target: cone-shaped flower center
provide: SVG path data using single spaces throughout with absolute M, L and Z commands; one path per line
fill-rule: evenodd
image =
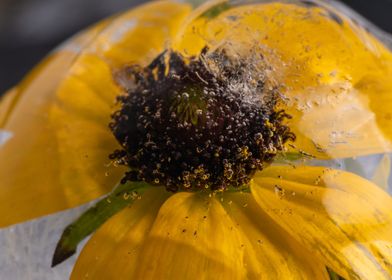
M 114 152 L 110 157 L 120 164 L 127 165 L 130 169 L 122 181 L 139 180 L 165 186 L 170 191 L 207 189 L 216 190 L 246 185 L 255 171 L 263 169 L 266 163 L 271 162 L 275 155 L 284 148 L 283 143 L 295 137 L 282 122 L 288 117 L 284 112 L 275 110 L 278 97 L 278 89 L 268 81 L 262 59 L 249 56 L 245 59 L 222 50 L 211 52 L 204 50 L 198 58 L 186 59 L 176 52 L 163 53 L 145 68 L 134 66 L 125 69 L 129 80 L 126 94 L 118 98 L 122 108 L 114 114 L 110 127 L 123 148 Z

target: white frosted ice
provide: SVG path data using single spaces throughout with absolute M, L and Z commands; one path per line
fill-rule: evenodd
M 87 207 L 87 205 L 50 215 L 42 218 L 19 224 L 0 230 L 0 246 L 1 250 L 0 259 L 0 279 L 35 280 L 63 280 L 68 279 L 77 256 L 80 250 L 84 244 L 80 244 L 78 253 L 63 263 L 51 269 L 51 259 L 56 245 L 62 232 L 66 226 L 77 218 Z

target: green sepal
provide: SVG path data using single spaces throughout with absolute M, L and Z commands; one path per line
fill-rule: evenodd
M 140 198 L 140 195 L 149 185 L 143 182 L 128 182 L 125 184 L 121 184 L 116 187 L 112 193 L 105 197 L 85 212 L 74 222 L 66 227 L 56 247 L 52 260 L 52 267 L 56 266 L 70 257 L 75 253 L 78 245 L 81 241 L 92 233 L 102 225 L 106 221 L 115 214 L 129 205 L 136 199 Z
M 345 280 L 345 278 L 344 278 L 338 274 L 328 267 L 327 266 L 327 270 L 330 280 Z

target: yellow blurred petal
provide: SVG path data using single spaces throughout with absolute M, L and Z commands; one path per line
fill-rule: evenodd
M 101 196 L 113 188 L 123 173 L 123 169 L 109 166 L 108 156 L 118 145 L 108 128 L 114 100 L 121 91 L 112 78 L 113 72 L 117 67 L 136 62 L 145 63 L 164 49 L 167 40 L 172 36 L 190 10 L 190 5 L 164 1 L 147 4 L 115 18 L 102 22 L 73 39 L 55 52 L 36 68 L 18 87 L 18 100 L 0 128 L 13 136 L 0 148 L 0 212 L 4 213 L 0 219 L 0 226 L 5 226 L 81 204 Z
M 247 279 L 261 279 L 268 275 L 268 279 L 329 279 L 325 265 L 318 260 L 312 253 L 302 246 L 289 235 L 270 218 L 257 204 L 251 194 L 245 193 L 223 194 L 222 204 L 238 229 L 241 233 L 244 246 L 244 266 L 247 271 Z
M 146 190 L 140 200 L 135 201 L 133 205 L 125 209 L 113 217 L 100 228 L 93 235 L 83 249 L 74 267 L 71 277 L 71 279 L 134 279 L 130 276 L 138 261 L 137 256 L 140 248 L 147 236 L 154 222 L 159 209 L 162 204 L 167 198 L 169 194 L 163 188 Z
M 13 88 L 4 94 L 5 95 L 0 98 L 0 128 L 3 127 L 12 109 L 16 102 L 18 96 L 18 92 L 17 88 Z
M 383 189 L 387 191 L 388 191 L 389 185 L 390 175 L 392 166 L 391 165 L 390 155 L 384 155 L 377 166 L 372 178 L 372 181 Z
M 355 84 L 355 88 L 365 95 L 368 99 L 368 104 L 370 109 L 375 113 L 376 121 L 380 128 L 390 141 L 392 138 L 392 123 L 391 125 L 392 117 L 392 83 L 390 77 L 392 73 L 392 64 L 390 59 L 388 55 L 388 58 L 384 60 L 384 64 L 382 69 L 374 73 L 369 73 L 363 77 Z
M 0 211 L 5 214 L 0 218 L 0 226 L 5 226 L 77 205 L 102 194 L 98 191 L 94 190 L 94 186 L 87 185 L 81 186 L 72 181 L 72 176 L 80 176 L 78 172 L 72 174 L 68 181 L 60 182 L 60 175 L 69 172 L 59 165 L 60 156 L 59 145 L 55 132 L 56 127 L 51 123 L 49 111 L 54 97 L 54 90 L 71 64 L 76 55 L 68 53 L 60 53 L 50 56 L 33 74 L 35 78 L 27 81 L 18 88 L 19 96 L 17 101 L 1 129 L 11 135 L 10 139 L 0 147 Z M 82 193 L 75 203 L 64 195 L 70 189 L 84 188 L 87 198 Z
M 297 167 L 285 166 L 283 167 L 271 167 L 256 176 L 251 188 L 256 201 L 276 223 L 286 230 L 292 237 L 323 260 L 328 266 L 347 279 L 390 279 L 392 272 L 392 200 L 389 195 L 370 182 L 350 173 L 321 167 Z
M 261 52 L 270 68 L 266 74 L 268 79 L 273 80 L 283 92 L 285 101 L 282 107 L 294 117 L 289 124 L 298 137 L 294 149 L 304 151 L 320 158 L 350 157 L 392 151 L 392 127 L 391 123 L 392 107 L 392 60 L 392 53 L 373 36 L 333 8 L 314 5 L 310 7 L 288 3 L 264 3 L 236 5 L 222 1 L 215 1 L 215 7 L 210 3 L 202 7 L 180 34 L 174 44 L 174 48 L 186 53 L 196 55 L 206 45 L 213 49 L 223 46 L 238 52 L 250 49 L 254 52 Z

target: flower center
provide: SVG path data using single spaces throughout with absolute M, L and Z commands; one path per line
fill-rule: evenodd
M 249 55 L 244 58 L 234 54 L 229 54 L 227 50 L 223 49 L 210 52 L 205 48 L 199 56 L 188 59 L 175 52 L 169 51 L 159 55 L 148 67 L 131 66 L 124 70 L 128 78 L 126 93 L 118 98 L 121 108 L 112 115 L 111 130 L 123 148 L 111 154 L 110 158 L 120 164 L 129 166 L 129 170 L 124 176 L 123 181 L 144 181 L 152 184 L 163 185 L 170 191 L 188 190 L 192 191 L 204 189 L 219 190 L 242 187 L 248 183 L 256 170 L 261 170 L 272 161 L 276 154 L 284 149 L 284 143 L 289 139 L 294 140 L 294 136 L 282 122 L 289 116 L 282 111 L 275 111 L 279 91 L 267 78 L 262 58 Z

